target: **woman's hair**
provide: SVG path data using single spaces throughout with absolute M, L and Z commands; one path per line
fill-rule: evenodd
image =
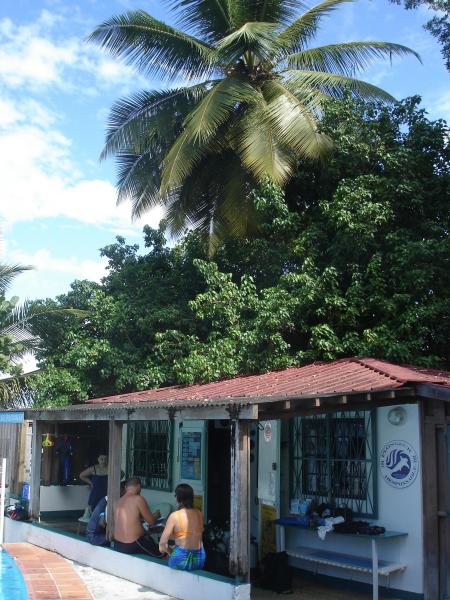
M 177 501 L 180 507 L 189 509 L 193 508 L 194 502 L 194 493 L 193 489 L 190 485 L 186 484 L 180 484 L 175 488 L 175 493 Z

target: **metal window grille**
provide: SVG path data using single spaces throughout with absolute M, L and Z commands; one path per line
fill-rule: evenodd
M 354 411 L 291 419 L 291 498 L 315 498 L 320 502 L 325 502 L 338 507 L 349 507 L 356 516 L 377 517 L 376 488 L 376 444 L 375 415 L 374 411 Z
M 148 421 L 129 423 L 128 427 L 127 448 L 127 474 L 140 477 L 144 487 L 153 489 L 166 490 L 171 490 L 171 464 L 172 424 L 170 420 L 165 421 Z

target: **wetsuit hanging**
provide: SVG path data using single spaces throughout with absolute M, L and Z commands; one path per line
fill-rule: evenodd
M 63 485 L 68 485 L 71 480 L 71 458 L 73 451 L 71 442 L 69 436 L 65 435 L 64 434 L 63 438 L 58 438 L 55 447 L 56 453 L 60 458 L 60 483 Z

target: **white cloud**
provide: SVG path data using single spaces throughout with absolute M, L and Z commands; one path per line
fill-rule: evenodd
M 33 101 L 28 101 L 19 106 L 4 99 L 0 105 L 0 167 L 2 183 L 2 189 L 0 197 L 0 219 L 7 226 L 19 222 L 52 217 L 65 217 L 84 223 L 93 224 L 114 229 L 140 230 L 144 221 L 156 227 L 162 215 L 162 211 L 158 208 L 147 214 L 143 221 L 131 223 L 131 210 L 128 202 L 116 207 L 116 190 L 109 181 L 100 179 L 89 179 L 83 176 L 72 157 L 70 140 L 51 124 L 57 119 L 43 106 Z
M 74 41 L 68 41 L 61 45 L 57 45 L 42 36 L 42 26 L 40 22 L 27 26 L 17 26 L 9 19 L 5 18 L 0 21 L 0 74 L 5 84 L 16 87 L 25 83 L 39 86 L 61 81 L 61 69 L 66 65 L 73 65 L 77 59 L 77 49 Z
M 19 120 L 21 116 L 19 111 L 10 103 L 5 100 L 0 99 L 0 128 L 8 127 Z
M 12 251 L 9 255 L 14 262 L 31 265 L 36 269 L 35 273 L 31 270 L 30 275 L 37 273 L 40 276 L 43 272 L 62 273 L 73 278 L 86 279 L 99 282 L 106 274 L 107 259 L 103 258 L 97 261 L 89 259 L 81 260 L 74 256 L 67 258 L 61 258 L 53 256 L 47 249 L 42 248 L 31 254 L 20 251 Z M 22 277 L 27 275 L 25 272 Z
M 8 18 L 0 19 L 0 77 L 5 85 L 12 88 L 26 86 L 34 90 L 44 87 L 54 86 L 70 91 L 74 90 L 91 95 L 99 92 L 98 88 L 120 85 L 122 90 L 147 83 L 130 67 L 125 65 L 105 54 L 96 46 L 86 43 L 81 36 L 77 37 L 64 35 L 66 17 L 43 10 L 37 21 L 26 25 L 17 25 Z

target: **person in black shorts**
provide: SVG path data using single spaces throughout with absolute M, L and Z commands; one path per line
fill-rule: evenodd
M 143 526 L 143 520 L 151 526 L 155 525 L 156 519 L 160 516 L 159 512 L 152 514 L 145 499 L 140 495 L 141 489 L 141 483 L 139 478 L 135 477 L 129 477 L 125 483 L 125 492 L 118 502 L 115 511 L 114 540 L 114 548 L 119 551 L 128 554 L 145 554 L 155 557 L 161 558 L 165 556 L 159 549 L 155 541 L 146 532 Z

